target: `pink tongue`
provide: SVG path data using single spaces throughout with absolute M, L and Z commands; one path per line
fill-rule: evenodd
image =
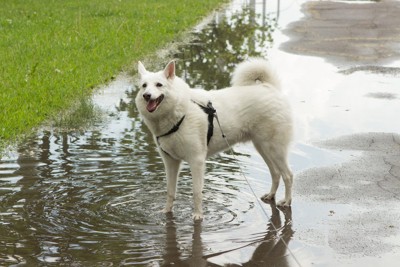
M 149 100 L 147 104 L 147 107 L 146 107 L 149 112 L 153 112 L 157 107 L 157 101 L 155 100 Z

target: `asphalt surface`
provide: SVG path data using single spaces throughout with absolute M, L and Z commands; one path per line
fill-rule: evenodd
M 318 262 L 314 254 L 305 266 L 398 266 L 400 258 L 400 124 L 397 117 L 400 112 L 400 1 L 307 1 L 300 7 L 305 16 L 299 20 L 289 23 L 282 32 L 290 38 L 279 47 L 286 53 L 322 58 L 326 64 L 334 68 L 335 75 L 329 76 L 313 67 L 303 74 L 313 79 L 313 71 L 318 77 L 319 91 L 305 90 L 303 98 L 297 96 L 297 102 L 294 109 L 299 120 L 308 120 L 307 139 L 311 145 L 323 150 L 353 153 L 345 160 L 323 166 L 315 166 L 299 171 L 296 177 L 295 190 L 297 197 L 305 201 L 325 205 L 329 211 L 325 219 L 318 218 L 314 225 L 315 229 L 300 228 L 295 234 L 305 239 L 306 243 L 325 248 L 327 252 L 319 256 L 327 258 Z M 303 263 L 308 261 L 302 257 Z M 323 97 L 320 91 L 325 91 Z
M 398 249 L 398 242 L 393 243 L 388 240 L 392 238 L 399 238 L 399 228 L 400 214 L 398 205 L 400 200 L 400 135 L 388 133 L 362 133 L 331 139 L 317 144 L 318 146 L 333 149 L 341 149 L 361 151 L 361 155 L 347 162 L 319 168 L 312 168 L 305 171 L 301 174 L 296 185 L 297 192 L 311 200 L 323 203 L 336 204 L 343 204 L 351 206 L 352 212 L 340 218 L 336 225 L 330 225 L 329 246 L 334 249 L 337 253 L 347 255 L 357 254 L 367 256 L 379 257 L 381 254 Z
M 367 1 L 310 1 L 303 4 L 302 10 L 306 17 L 305 19 L 292 23 L 286 31 L 291 37 L 291 41 L 284 44 L 283 49 L 291 52 L 324 57 L 335 63 L 341 62 L 348 64 L 381 64 L 400 58 L 400 1 L 383 0 L 379 2 Z

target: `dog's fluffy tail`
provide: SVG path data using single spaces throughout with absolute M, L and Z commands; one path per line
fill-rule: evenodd
M 278 78 L 275 72 L 268 61 L 264 59 L 260 58 L 250 58 L 250 59 L 239 64 L 236 68 L 233 74 L 231 81 L 232 86 L 246 86 L 253 85 L 259 83 L 268 83 L 278 88 L 280 87 L 280 83 Z

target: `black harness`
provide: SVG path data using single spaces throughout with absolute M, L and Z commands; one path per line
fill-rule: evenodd
M 158 141 L 160 137 L 168 136 L 169 135 L 173 133 L 174 133 L 179 130 L 179 128 L 183 121 L 185 117 L 185 115 L 178 121 L 179 122 L 175 125 L 166 133 L 156 137 L 157 139 L 158 144 L 160 142 Z
M 208 145 L 213 135 L 214 128 L 213 121 L 216 111 L 212 105 L 211 101 L 207 102 L 207 106 L 202 105 L 192 100 L 192 102 L 198 105 L 208 116 L 208 122 L 207 141 L 207 145 Z M 180 126 L 184 120 L 185 118 L 185 114 L 178 122 L 178 123 L 173 126 L 167 133 L 160 135 L 156 137 L 157 141 L 158 144 L 161 150 L 168 155 L 169 155 L 167 152 L 160 147 L 159 138 L 167 136 L 174 133 L 178 131 Z
M 198 103 L 193 101 L 196 104 L 208 115 L 208 124 L 207 141 L 207 145 L 208 145 L 213 135 L 214 126 L 213 123 L 214 115 L 216 112 L 215 108 L 212 105 L 211 101 L 208 102 L 206 107 Z

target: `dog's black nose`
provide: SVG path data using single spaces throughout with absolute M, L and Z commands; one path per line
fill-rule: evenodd
M 146 101 L 149 101 L 151 97 L 151 94 L 149 93 L 145 93 L 144 92 L 143 97 Z

